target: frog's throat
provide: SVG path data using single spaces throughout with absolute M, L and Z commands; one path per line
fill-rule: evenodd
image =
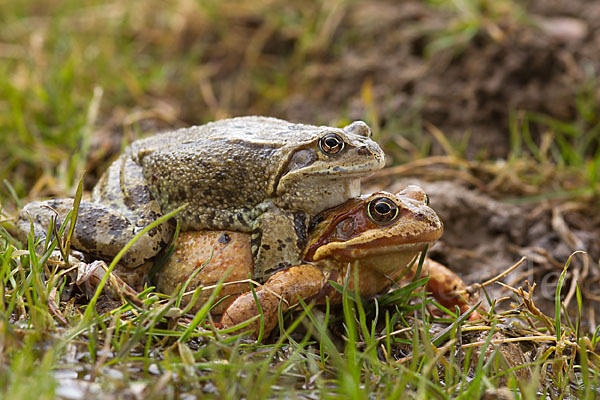
M 329 178 L 326 184 L 316 179 L 318 177 L 311 177 L 298 182 L 291 190 L 284 191 L 281 195 L 274 198 L 273 201 L 276 205 L 284 209 L 291 209 L 302 210 L 306 212 L 310 215 L 315 215 L 322 211 L 339 205 L 345 202 L 349 199 L 359 196 L 361 188 L 360 184 L 360 180 L 356 179 L 337 178 L 333 177 Z

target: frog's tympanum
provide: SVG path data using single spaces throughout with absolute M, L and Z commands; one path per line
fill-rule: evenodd
M 380 192 L 352 199 L 341 205 L 323 212 L 314 218 L 311 224 L 307 245 L 303 253 L 304 263 L 281 270 L 270 277 L 265 284 L 257 288 L 255 293 L 263 311 L 265 331 L 269 332 L 276 325 L 279 305 L 284 310 L 297 304 L 300 298 L 307 302 L 312 300 L 322 304 L 327 297 L 331 303 L 340 303 L 341 295 L 328 282 L 333 281 L 343 285 L 346 278 L 350 290 L 356 285 L 361 296 L 370 297 L 389 288 L 393 279 L 404 272 L 406 267 L 415 256 L 438 239 L 443 231 L 442 223 L 434 211 L 427 206 L 427 197 L 421 189 L 415 186 L 410 186 L 395 194 Z M 174 253 L 166 264 L 155 277 L 158 289 L 166 293 L 172 293 L 176 286 L 185 283 L 195 270 L 202 268 L 189 283 L 188 291 L 200 285 L 209 288 L 225 275 L 227 283 L 221 288 L 220 296 L 231 295 L 218 304 L 217 313 L 223 313 L 222 321 L 223 327 L 230 327 L 258 315 L 257 305 L 247 282 L 252 266 L 248 234 L 214 231 L 210 232 L 186 232 L 181 236 Z M 212 290 L 205 290 L 200 302 L 207 299 Z M 259 323 L 255 321 L 247 329 L 256 331 Z M 354 267 L 358 278 L 355 282 Z M 442 300 L 447 297 L 440 293 Z M 462 312 L 469 307 L 461 307 Z
M 240 117 L 160 134 L 133 142 L 103 175 L 93 191 L 91 201 L 81 201 L 72 246 L 91 256 L 106 259 L 112 258 L 140 231 L 163 215 L 185 205 L 184 209 L 176 216 L 183 231 L 209 229 L 251 232 L 255 280 L 264 281 L 274 271 L 300 262 L 302 249 L 306 248 L 307 228 L 310 217 L 360 194 L 360 178 L 384 166 L 384 152 L 371 138 L 370 128 L 359 120 L 342 129 L 298 124 L 267 117 Z M 29 203 L 20 213 L 18 228 L 23 239 L 30 230 L 30 217 L 37 237 L 44 237 L 51 219 L 57 213 L 63 218 L 73 206 L 72 198 Z M 135 243 L 121 260 L 124 265 L 134 268 L 156 255 L 171 239 L 174 230 L 173 223 L 164 223 L 152 229 Z

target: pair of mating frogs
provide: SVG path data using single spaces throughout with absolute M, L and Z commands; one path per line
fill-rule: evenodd
M 391 276 L 441 235 L 442 225 L 437 216 L 427 205 L 425 194 L 415 186 L 397 194 L 379 193 L 360 198 L 360 178 L 384 166 L 384 152 L 371 138 L 370 128 L 359 120 L 342 129 L 289 123 L 279 119 L 260 117 L 240 117 L 160 134 L 133 142 L 108 169 L 93 190 L 91 201 L 81 201 L 72 242 L 73 247 L 94 258 L 109 259 L 115 256 L 135 235 L 165 214 L 181 208 L 176 216 L 186 239 L 199 235 L 219 237 L 214 244 L 245 246 L 249 261 L 237 261 L 236 265 L 221 265 L 221 269 L 241 270 L 248 266 L 254 280 L 265 284 L 259 298 L 266 317 L 275 321 L 280 298 L 291 305 L 301 298 L 336 297 L 326 282 L 346 276 L 344 272 L 349 260 L 359 260 L 360 290 L 365 295 L 373 295 L 389 286 Z M 73 207 L 73 198 L 28 203 L 20 213 L 17 228 L 22 239 L 33 226 L 35 237 L 44 237 L 52 219 L 58 214 L 62 219 Z M 174 221 L 167 221 L 153 228 L 135 242 L 120 261 L 125 268 L 136 268 L 152 258 L 169 244 L 175 229 Z M 228 327 L 258 313 L 250 292 L 239 297 L 225 312 L 222 323 Z M 158 276 L 159 289 L 175 275 L 182 265 L 173 260 Z M 177 250 L 191 255 L 206 245 L 197 244 Z M 241 233 L 211 233 L 207 231 L 227 230 Z

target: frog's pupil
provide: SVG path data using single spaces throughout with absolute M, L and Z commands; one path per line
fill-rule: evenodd
M 328 154 L 336 154 L 340 152 L 343 148 L 344 144 L 341 138 L 336 134 L 332 133 L 323 137 L 320 142 L 320 147 L 322 151 Z
M 398 214 L 398 209 L 396 204 L 390 199 L 384 197 L 373 200 L 369 205 L 368 210 L 368 215 L 371 220 L 376 223 L 387 223 L 391 222 L 397 218 Z
M 388 214 L 391 210 L 390 206 L 387 204 L 383 202 L 380 202 L 376 204 L 375 208 L 378 213 L 383 215 Z
M 335 147 L 338 143 L 336 139 L 332 138 L 328 138 L 326 142 L 329 147 Z

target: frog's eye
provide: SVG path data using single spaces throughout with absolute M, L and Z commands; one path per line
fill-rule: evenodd
M 336 154 L 342 151 L 345 144 L 342 138 L 338 134 L 334 133 L 329 133 L 322 137 L 319 141 L 319 148 L 323 153 L 331 155 Z
M 430 199 L 428 195 L 426 193 L 425 195 L 425 205 L 428 206 L 429 206 L 430 202 Z
M 379 197 L 369 202 L 367 209 L 367 215 L 369 219 L 375 223 L 380 224 L 385 224 L 389 223 L 393 221 L 398 217 L 399 211 L 397 205 L 390 199 L 386 197 Z

